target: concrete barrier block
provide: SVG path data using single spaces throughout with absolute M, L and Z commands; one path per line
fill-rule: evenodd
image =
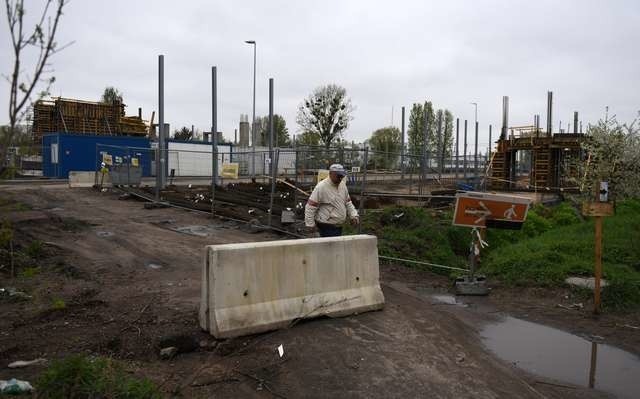
M 68 180 L 70 188 L 79 187 L 93 187 L 96 181 L 96 172 L 92 171 L 69 171 L 69 175 Z M 107 187 L 111 186 L 111 180 L 108 173 L 106 174 L 103 181 L 103 186 Z M 101 176 L 98 173 L 98 182 L 99 184 Z
M 379 268 L 376 236 L 356 235 L 350 236 L 206 246 L 202 277 L 201 303 L 199 317 L 201 327 L 219 339 L 257 333 L 287 327 L 296 319 L 317 317 L 323 315 L 337 317 L 384 308 L 384 298 L 379 282 Z

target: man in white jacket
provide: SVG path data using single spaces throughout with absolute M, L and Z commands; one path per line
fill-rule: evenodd
M 305 207 L 305 225 L 309 228 L 317 228 L 321 237 L 341 236 L 342 232 L 342 225 L 348 216 L 352 224 L 359 224 L 359 218 L 358 213 L 350 198 L 347 187 L 343 180 L 346 172 L 343 166 L 339 164 L 332 164 L 329 169 L 329 176 L 317 184 L 312 193 Z

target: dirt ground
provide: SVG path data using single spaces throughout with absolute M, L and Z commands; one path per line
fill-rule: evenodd
M 556 305 L 575 303 L 569 291 L 518 291 L 496 287 L 488 298 L 478 299 L 478 309 L 441 306 L 424 293 L 447 292 L 450 282 L 441 276 L 396 265 L 382 264 L 381 273 L 386 303 L 385 310 L 337 319 L 319 319 L 301 322 L 291 328 L 255 336 L 219 341 L 200 330 L 197 319 L 203 246 L 210 244 L 272 240 L 285 237 L 271 233 L 257 232 L 240 223 L 209 219 L 206 215 L 173 208 L 147 210 L 135 199 L 119 200 L 119 193 L 53 186 L 1 186 L 0 196 L 9 196 L 32 207 L 28 210 L 5 210 L 0 218 L 11 219 L 18 240 L 42 240 L 45 256 L 36 275 L 11 279 L 4 269 L 0 271 L 0 288 L 13 287 L 32 296 L 24 301 L 0 299 L 0 379 L 17 378 L 34 381 L 44 366 L 12 370 L 5 367 L 10 362 L 41 357 L 51 360 L 77 353 L 115 357 L 124 362 L 132 373 L 152 379 L 168 397 L 202 398 L 213 397 L 461 397 L 490 398 L 507 397 L 592 398 L 607 397 L 599 391 L 561 384 L 528 374 L 493 356 L 483 346 L 477 331 L 501 312 L 555 326 L 574 333 L 603 336 L 607 342 L 640 354 L 639 332 L 620 325 L 640 326 L 639 316 L 603 315 L 596 320 L 586 310 L 567 310 Z M 168 346 L 177 346 L 181 352 L 171 360 L 160 360 L 159 349 Z M 275 349 L 282 343 L 286 355 L 280 358 Z M 64 300 L 64 307 L 54 305 Z

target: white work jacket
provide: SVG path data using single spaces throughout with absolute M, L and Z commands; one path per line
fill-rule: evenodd
M 334 225 L 339 225 L 345 222 L 347 215 L 351 218 L 358 217 L 358 213 L 350 198 L 344 178 L 337 187 L 328 177 L 317 184 L 312 193 L 305 207 L 305 225 L 308 227 L 314 227 L 316 222 Z

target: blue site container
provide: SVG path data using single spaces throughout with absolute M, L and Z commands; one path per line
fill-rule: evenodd
M 42 152 L 43 160 L 43 177 L 68 178 L 69 171 L 96 171 L 101 163 L 103 152 L 111 155 L 115 162 L 128 163 L 131 157 L 137 158 L 139 165 L 142 169 L 142 176 L 151 176 L 151 163 L 153 156 L 149 138 L 122 136 L 103 136 L 80 134 L 54 133 L 43 136 Z

